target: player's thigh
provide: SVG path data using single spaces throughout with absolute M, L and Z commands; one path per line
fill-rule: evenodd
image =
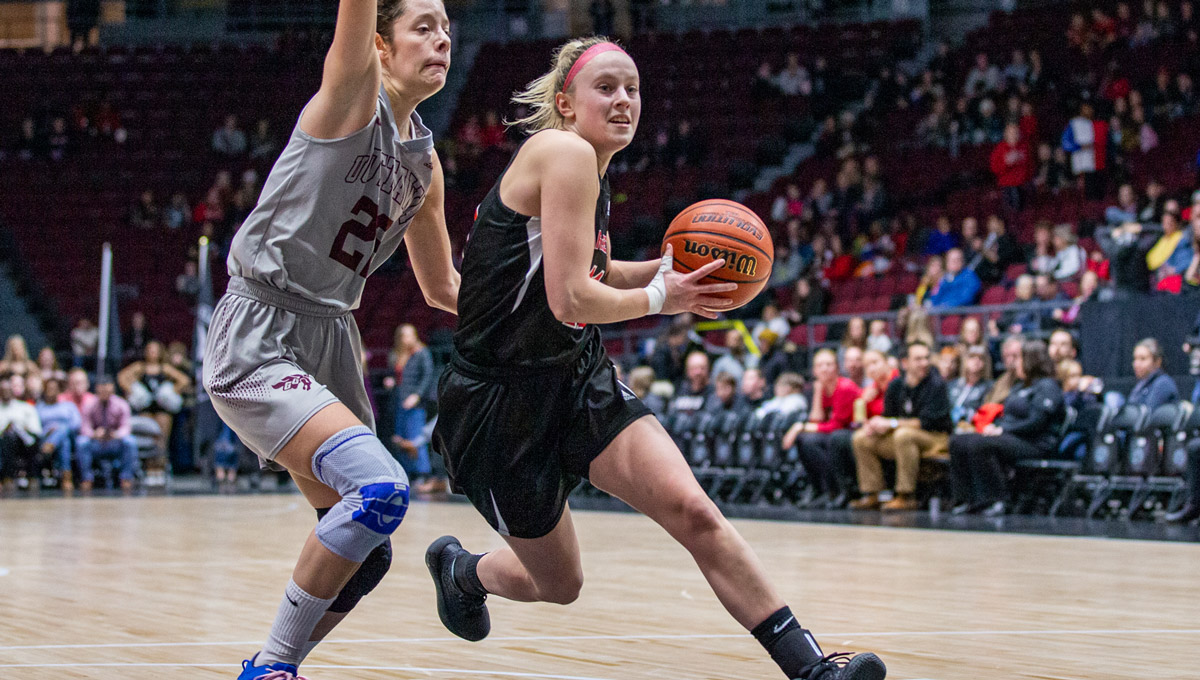
M 294 482 L 309 504 L 316 509 L 330 508 L 341 501 L 341 496 L 333 489 L 323 483 L 289 471 Z
M 592 461 L 589 471 L 590 481 L 597 487 L 619 498 L 660 524 L 679 540 L 682 533 L 709 528 L 721 518 L 719 512 L 700 486 L 683 456 L 655 416 L 645 416 L 633 422 L 614 438 L 598 457 Z
M 300 476 L 319 484 L 312 467 L 312 459 L 318 448 L 333 436 L 349 428 L 363 426 L 361 420 L 348 408 L 338 400 L 321 408 L 309 418 L 280 450 L 273 460 L 288 470 L 294 477 Z

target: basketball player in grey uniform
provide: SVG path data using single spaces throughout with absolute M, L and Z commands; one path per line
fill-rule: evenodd
M 363 383 L 361 339 L 350 312 L 358 306 L 366 278 L 405 241 L 417 279 L 429 304 L 454 313 L 460 279 L 452 264 L 443 211 L 443 178 L 430 133 L 414 108 L 443 87 L 450 60 L 449 23 L 441 0 L 341 0 L 333 42 L 326 59 L 321 88 L 306 106 L 255 207 L 234 239 L 228 262 L 231 281 L 212 318 L 204 362 L 204 384 L 220 416 L 269 467 L 287 469 L 320 518 L 303 548 L 263 650 L 244 663 L 239 680 L 295 679 L 299 662 L 380 580 L 390 564 L 390 536 L 400 524 L 408 505 L 408 479 L 374 433 L 374 421 Z

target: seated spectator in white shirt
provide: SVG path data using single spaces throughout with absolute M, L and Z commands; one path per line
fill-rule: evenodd
M 14 397 L 12 386 L 12 376 L 0 380 L 0 481 L 5 489 L 11 488 L 14 484 L 13 480 L 16 476 L 16 486 L 24 489 L 29 487 L 31 477 L 37 483 L 37 445 L 42 432 L 41 422 L 33 405 Z
M 760 418 L 772 412 L 779 412 L 787 415 L 808 409 L 808 403 L 803 394 L 804 382 L 800 375 L 793 372 L 784 372 L 776 379 L 774 389 L 774 397 L 768 400 L 759 407 L 756 413 Z
M 1053 234 L 1053 243 L 1055 251 L 1052 273 L 1053 278 L 1058 281 L 1063 281 L 1075 278 L 1086 268 L 1088 257 L 1087 253 L 1078 243 L 1078 238 L 1070 224 L 1061 224 L 1055 227 Z

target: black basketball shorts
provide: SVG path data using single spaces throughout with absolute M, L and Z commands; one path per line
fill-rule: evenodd
M 534 374 L 497 377 L 456 357 L 439 381 L 439 418 L 432 437 L 433 448 L 443 456 L 452 490 L 466 495 L 491 526 L 502 535 L 532 539 L 547 535 L 558 523 L 570 493 L 588 474 L 590 465 L 617 435 L 637 419 L 652 413 L 631 391 L 617 380 L 614 368 L 599 340 L 588 343 L 574 363 Z

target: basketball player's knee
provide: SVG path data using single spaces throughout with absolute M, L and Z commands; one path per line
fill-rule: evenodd
M 725 520 L 717 507 L 707 495 L 701 492 L 687 494 L 679 503 L 677 510 L 680 527 L 685 536 L 694 537 L 706 536 L 721 531 L 725 526 Z
M 583 573 L 579 570 L 575 570 L 574 573 L 561 575 L 548 582 L 535 582 L 539 600 L 544 602 L 563 605 L 571 604 L 578 599 L 583 585 Z
M 316 535 L 325 547 L 341 557 L 356 562 L 363 562 L 373 550 L 398 528 L 407 510 L 409 501 L 409 486 L 406 474 L 369 429 L 361 425 L 338 432 L 319 447 L 313 458 L 312 469 L 317 479 L 337 491 L 343 498 L 317 526 Z

